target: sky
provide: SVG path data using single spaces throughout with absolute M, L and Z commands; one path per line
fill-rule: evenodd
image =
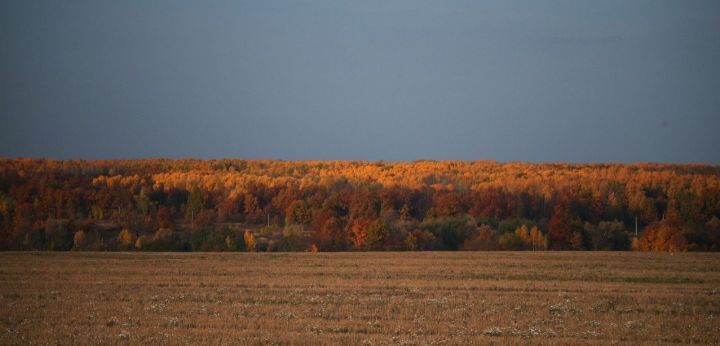
M 605 0 L 533 1 L 340 1 L 203 1 L 5 0 L 0 2 L 0 156 L 69 159 L 125 159 L 146 157 L 410 161 L 420 159 L 555 162 L 686 162 L 720 164 L 720 1 Z

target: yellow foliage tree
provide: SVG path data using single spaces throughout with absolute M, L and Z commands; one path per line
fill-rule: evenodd
M 253 234 L 251 230 L 246 230 L 244 234 L 244 239 L 246 246 L 247 251 L 250 252 L 255 252 L 256 250 L 256 242 Z
M 516 236 L 520 239 L 523 244 L 524 249 L 531 248 L 532 248 L 532 240 L 530 236 L 530 232 L 528 230 L 527 226 L 523 224 L 520 228 L 519 226 L 515 231 Z
M 530 239 L 531 247 L 533 251 L 540 250 L 547 250 L 547 239 L 535 225 L 530 231 Z
M 130 249 L 133 245 L 136 245 L 136 240 L 134 234 L 133 234 L 127 229 L 123 229 L 118 235 L 118 241 L 119 245 L 122 249 L 126 250 Z

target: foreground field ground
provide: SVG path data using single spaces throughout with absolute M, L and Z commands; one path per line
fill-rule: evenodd
M 0 344 L 140 344 L 427 344 L 514 343 L 564 344 L 717 343 L 720 338 L 720 254 L 520 252 L 428 253 L 208 253 L 196 254 L 160 253 L 0 253 Z

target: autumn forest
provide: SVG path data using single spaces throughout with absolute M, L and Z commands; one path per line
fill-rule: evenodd
M 518 163 L 434 161 L 396 162 L 338 161 L 210 160 L 131 160 L 67 161 L 3 158 L 0 162 L 0 245 L 7 250 L 177 251 L 319 251 L 524 250 L 529 251 L 556 250 L 715 251 L 720 250 L 720 167 L 707 165 Z

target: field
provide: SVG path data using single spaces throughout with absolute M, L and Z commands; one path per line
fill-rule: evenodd
M 350 344 L 465 344 L 469 343 L 598 344 L 717 343 L 720 338 L 720 255 L 707 253 L 521 252 L 330 253 L 53 253 L 33 252 L 25 253 L 0 253 L 0 344 Z

